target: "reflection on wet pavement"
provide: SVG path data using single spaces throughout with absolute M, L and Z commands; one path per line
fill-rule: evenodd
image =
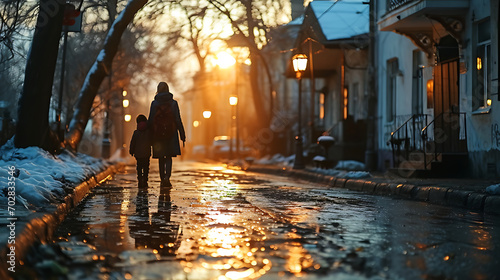
M 110 181 L 92 191 L 91 195 L 67 219 L 58 230 L 56 243 L 38 247 L 30 264 L 42 275 L 62 275 L 72 279 L 294 279 L 492 279 L 497 275 L 500 240 L 496 237 L 500 233 L 498 217 L 485 217 L 463 210 L 434 206 L 418 202 L 396 200 L 335 189 L 287 178 L 253 174 L 206 164 L 185 163 L 174 166 L 173 188 L 160 188 L 157 171 L 152 170 L 148 189 L 137 189 L 134 168 L 130 167 Z

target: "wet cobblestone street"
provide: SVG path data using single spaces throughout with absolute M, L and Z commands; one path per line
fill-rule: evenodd
M 461 209 L 430 205 L 425 203 L 374 196 L 283 177 L 249 173 L 216 165 L 187 162 L 174 162 L 173 188 L 161 188 L 156 168 L 151 171 L 148 190 L 139 190 L 136 184 L 135 167 L 127 166 L 125 171 L 95 189 L 56 231 L 55 243 L 36 247 L 25 266 L 23 277 L 32 277 L 27 271 L 38 271 L 38 277 L 60 276 L 64 279 L 345 279 L 498 279 L 499 271 L 500 219 L 496 216 L 486 216 Z

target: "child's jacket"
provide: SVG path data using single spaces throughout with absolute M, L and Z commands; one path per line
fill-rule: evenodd
M 151 143 L 150 134 L 147 128 L 147 122 L 139 122 L 137 125 L 137 130 L 134 131 L 131 141 L 130 146 L 129 153 L 137 158 L 149 158 L 151 155 Z

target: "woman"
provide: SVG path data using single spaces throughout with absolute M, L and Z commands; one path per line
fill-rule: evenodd
M 173 94 L 169 92 L 169 88 L 166 82 L 160 82 L 157 87 L 157 94 L 151 104 L 149 117 L 148 120 L 148 125 L 152 132 L 153 146 L 153 158 L 159 158 L 159 170 L 161 182 L 161 186 L 172 186 L 169 179 L 170 179 L 172 168 L 172 157 L 176 157 L 177 155 L 181 155 L 179 140 L 179 134 L 182 141 L 185 142 L 186 139 L 185 132 L 181 118 L 179 107 L 177 101 L 173 99 Z M 175 133 L 166 136 L 159 130 L 163 127 L 167 127 L 171 124 L 173 125 Z

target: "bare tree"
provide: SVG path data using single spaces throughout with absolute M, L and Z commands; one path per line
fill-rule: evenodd
M 80 92 L 79 98 L 76 104 L 73 116 L 65 142 L 66 146 L 74 150 L 76 150 L 79 143 L 82 138 L 84 130 L 89 119 L 93 102 L 101 84 L 105 77 L 109 75 L 113 59 L 118 51 L 118 47 L 121 37 L 129 23 L 133 20 L 136 13 L 147 4 L 148 0 L 130 0 L 125 8 L 115 20 L 106 37 L 103 48 L 86 77 L 84 84 Z
M 29 54 L 25 72 L 25 79 L 22 94 L 19 101 L 18 116 L 18 122 L 16 131 L 15 142 L 16 147 L 40 146 L 48 150 L 53 150 L 52 142 L 50 138 L 48 119 L 54 74 L 64 13 L 65 1 L 61 0 L 56 1 L 52 0 L 41 0 L 39 13 L 30 53 Z
M 0 63 L 2 63 L 13 58 L 16 53 L 15 42 L 14 44 L 15 38 L 19 33 L 21 26 L 27 23 L 32 18 L 34 18 L 33 13 L 37 6 L 29 3 L 25 0 L 13 0 L 9 1 L 0 1 L 0 50 L 2 50 L 0 57 Z
M 266 0 L 260 1 L 244 0 L 223 2 L 218 0 L 210 0 L 208 1 L 230 20 L 235 35 L 240 37 L 250 52 L 250 58 L 252 62 L 250 69 L 250 81 L 255 109 L 259 117 L 256 121 L 263 127 L 267 127 L 270 123 L 272 117 L 273 103 L 273 99 L 272 95 L 274 88 L 270 67 L 267 62 L 261 49 L 267 42 L 267 33 L 272 23 L 265 23 L 265 18 L 275 18 L 275 15 L 263 15 L 265 9 L 269 13 L 279 13 L 280 9 L 281 1 L 270 1 Z M 264 69 L 269 83 L 269 89 L 266 91 L 270 102 L 267 107 L 265 103 L 266 98 L 261 95 L 263 91 L 261 90 L 258 73 L 261 65 Z M 242 6 L 244 13 L 241 17 L 234 17 L 233 6 L 239 4 Z

